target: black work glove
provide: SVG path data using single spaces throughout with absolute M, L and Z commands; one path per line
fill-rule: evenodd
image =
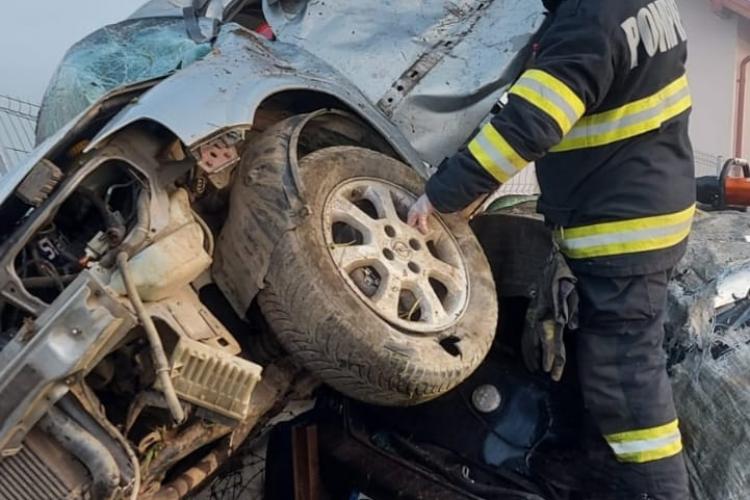
M 560 381 L 566 362 L 566 354 L 563 338 L 565 328 L 576 329 L 578 325 L 578 297 L 575 285 L 577 281 L 559 250 L 555 247 L 547 262 L 540 281 L 532 291 L 532 298 L 526 317 L 526 323 L 522 339 L 522 352 L 525 364 L 530 371 L 534 372 L 541 369 L 549 374 L 554 381 Z

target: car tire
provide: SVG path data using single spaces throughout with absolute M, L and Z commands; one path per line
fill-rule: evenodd
M 309 215 L 301 225 L 286 233 L 274 251 L 264 290 L 258 295 L 259 306 L 281 344 L 296 361 L 338 391 L 364 402 L 385 405 L 412 405 L 438 397 L 463 381 L 478 367 L 490 349 L 497 324 L 498 312 L 496 291 L 487 259 L 466 220 L 454 214 L 431 218 L 430 224 L 437 241 L 419 240 L 419 234 L 404 223 L 409 204 L 423 191 L 424 180 L 408 166 L 386 155 L 366 149 L 346 146 L 325 148 L 310 154 L 300 160 L 299 174 Z M 363 253 L 362 261 L 338 256 Z M 382 242 L 384 256 L 372 256 Z M 346 204 L 348 200 L 358 205 L 359 211 Z M 375 207 L 371 199 L 384 205 Z

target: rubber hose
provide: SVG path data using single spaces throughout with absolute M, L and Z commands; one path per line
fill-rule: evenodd
M 146 310 L 141 299 L 128 265 L 128 255 L 125 251 L 117 255 L 117 263 L 120 270 L 127 293 L 145 330 L 149 341 L 156 373 L 161 384 L 167 405 L 174 420 L 178 423 L 182 423 L 186 417 L 173 385 L 170 375 L 170 367 L 160 337 L 151 317 Z
M 110 243 L 114 246 L 119 245 L 126 232 L 126 227 L 117 218 L 102 199 L 89 189 L 82 188 L 79 189 L 79 193 L 89 200 L 95 208 L 100 214 L 104 221 L 106 226 L 106 233 L 111 239 Z
M 120 472 L 114 457 L 104 445 L 78 424 L 61 411 L 53 407 L 48 412 L 39 422 L 41 429 L 57 441 L 65 449 L 81 461 L 88 470 L 92 478 L 92 497 L 98 499 L 111 499 L 119 486 L 120 478 Z

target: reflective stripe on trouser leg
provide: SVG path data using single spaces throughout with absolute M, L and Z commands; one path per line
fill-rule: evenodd
M 579 376 L 585 404 L 612 452 L 612 471 L 634 499 L 643 492 L 659 500 L 684 500 L 688 498 L 688 485 L 671 386 L 666 371 L 666 357 L 662 347 L 668 278 L 666 271 L 648 275 L 617 278 L 608 278 L 577 274 L 580 300 L 580 328 L 576 336 Z
M 618 460 L 623 462 L 642 463 L 668 458 L 682 451 L 682 441 L 677 419 L 664 425 L 627 431 L 605 435 L 605 439 L 614 452 Z

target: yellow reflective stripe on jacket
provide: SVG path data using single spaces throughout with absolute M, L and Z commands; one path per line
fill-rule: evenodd
M 677 116 L 690 108 L 692 104 L 687 76 L 684 75 L 652 95 L 610 111 L 581 118 L 568 134 L 564 138 L 560 144 L 551 149 L 552 152 L 562 152 L 606 145 L 637 136 L 650 131 L 657 130 L 667 121 Z
M 573 126 L 585 112 L 585 105 L 575 92 L 559 79 L 544 71 L 532 69 L 525 72 L 509 92 L 520 97 L 541 110 L 551 117 L 561 129 L 563 137 L 571 130 Z
M 522 158 L 510 145 L 500 133 L 489 123 L 484 126 L 480 132 L 470 143 L 468 147 L 470 152 L 480 165 L 500 183 L 505 183 L 527 165 L 528 161 Z
M 669 248 L 681 242 L 689 235 L 695 210 L 694 205 L 682 211 L 670 214 L 564 229 L 556 237 L 563 253 L 573 259 L 621 255 Z
M 655 427 L 613 434 L 604 436 L 619 461 L 623 462 L 640 463 L 654 461 L 673 456 L 682 451 L 682 443 L 677 419 L 667 424 Z

